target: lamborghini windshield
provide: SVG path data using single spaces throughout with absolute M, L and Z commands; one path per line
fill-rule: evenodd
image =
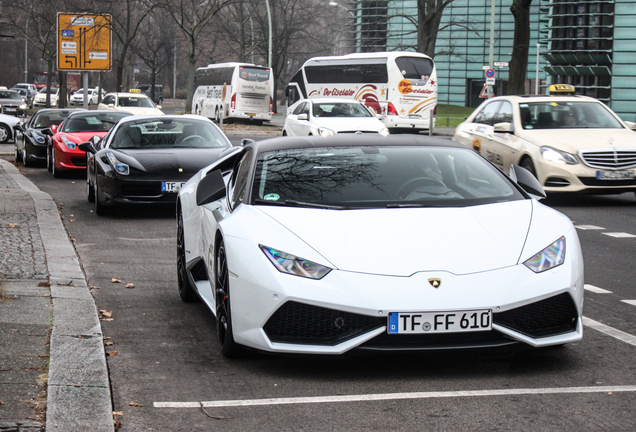
M 378 147 L 318 148 L 291 149 L 266 152 L 259 155 L 252 189 L 251 202 L 257 205 L 290 205 L 319 206 L 341 208 L 380 208 L 393 207 L 448 206 L 459 207 L 520 199 L 524 198 L 517 188 L 498 170 L 470 149 L 448 147 L 416 146 L 396 147 L 392 146 Z

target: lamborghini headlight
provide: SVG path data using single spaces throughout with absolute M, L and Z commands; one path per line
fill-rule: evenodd
M 261 249 L 267 257 L 277 269 L 279 272 L 318 280 L 321 279 L 329 273 L 333 269 L 321 265 L 272 248 L 263 245 L 259 245 Z
M 109 161 L 117 173 L 123 175 L 129 175 L 130 171 L 129 165 L 126 164 L 119 161 L 118 160 L 112 152 L 106 152 L 106 155 Z
M 523 263 L 524 265 L 534 272 L 539 273 L 543 272 L 563 264 L 565 256 L 565 238 L 561 237 L 553 243 Z
M 332 130 L 324 127 L 320 127 L 318 130 L 320 135 L 323 136 L 331 136 L 337 134 Z
M 549 161 L 554 162 L 571 165 L 579 164 L 577 158 L 573 155 L 569 153 L 555 149 L 544 145 L 541 149 L 541 153 L 544 158 Z

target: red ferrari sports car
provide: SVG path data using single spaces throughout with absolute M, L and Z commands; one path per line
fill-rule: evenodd
M 133 114 L 121 111 L 92 110 L 72 113 L 61 124 L 52 138 L 49 151 L 51 171 L 55 177 L 60 177 L 63 171 L 86 169 L 86 153 L 78 148 L 78 144 L 89 141 L 94 136 L 103 137 L 122 118 Z

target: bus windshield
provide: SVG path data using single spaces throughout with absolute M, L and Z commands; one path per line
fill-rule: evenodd
M 239 71 L 239 77 L 244 80 L 249 81 L 254 81 L 259 82 L 268 81 L 270 78 L 270 70 L 268 69 L 255 68 L 245 67 L 241 67 Z
M 434 65 L 433 60 L 427 58 L 413 57 L 398 57 L 395 61 L 402 74 L 405 79 L 428 80 L 433 70 Z

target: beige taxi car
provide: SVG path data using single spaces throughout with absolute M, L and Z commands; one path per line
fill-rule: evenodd
M 145 95 L 141 94 L 141 90 L 137 89 L 132 89 L 131 92 L 110 93 L 106 94 L 98 105 L 97 110 L 116 110 L 125 111 L 133 114 L 134 115 L 164 115 L 164 113 L 161 109 L 161 105 L 155 105 L 151 99 Z
M 554 94 L 558 88 L 552 85 L 550 96 L 502 96 L 486 100 L 462 123 L 455 130 L 453 140 L 470 146 L 508 174 L 513 163 L 527 169 L 535 175 L 547 193 L 572 192 L 605 193 L 609 194 L 636 191 L 636 123 L 622 121 L 607 105 L 591 97 L 570 95 L 566 96 Z M 573 91 L 572 86 L 559 85 L 561 89 Z

